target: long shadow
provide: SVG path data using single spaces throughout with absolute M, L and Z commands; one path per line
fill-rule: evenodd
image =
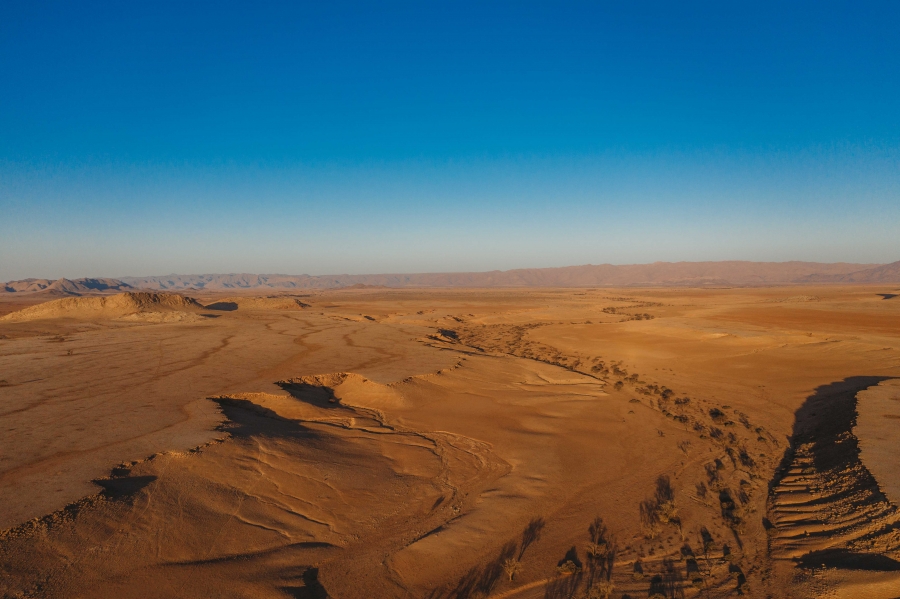
M 272 410 L 256 404 L 249 400 L 229 398 L 211 398 L 219 404 L 228 421 L 226 425 L 229 433 L 236 437 L 264 436 L 269 437 L 279 436 L 321 441 L 325 440 L 325 436 L 307 427 L 296 421 L 284 418 Z
M 809 443 L 815 443 L 814 464 L 818 471 L 828 470 L 848 461 L 859 461 L 859 449 L 858 442 L 851 432 L 856 421 L 856 393 L 893 377 L 877 376 L 857 376 L 817 387 L 813 395 L 807 398 L 795 414 L 795 421 L 789 442 L 775 475 L 768 485 L 770 494 L 781 481 L 788 470 L 795 456 L 795 447 Z
M 545 525 L 545 520 L 541 517 L 534 517 L 529 523 L 522 532 L 522 537 L 520 550 L 518 555 L 518 559 L 521 560 L 529 546 L 538 540 Z
M 126 476 L 104 479 L 96 479 L 92 481 L 103 489 L 103 495 L 110 498 L 119 499 L 132 495 L 136 493 L 157 479 L 158 477 L 151 475 L 145 476 Z
M 842 549 L 836 549 L 812 552 L 801 557 L 798 563 L 800 567 L 811 569 L 822 567 L 830 568 L 872 571 L 900 571 L 900 562 L 883 555 L 875 554 L 855 553 Z
M 856 376 L 818 387 L 796 412 L 793 430 L 788 447 L 774 476 L 769 485 L 770 500 L 775 490 L 789 470 L 795 458 L 798 446 L 812 447 L 810 454 L 816 472 L 842 471 L 855 473 L 852 489 L 843 489 L 842 494 L 865 490 L 873 499 L 887 502 L 874 477 L 860 460 L 859 440 L 852 433 L 857 417 L 857 392 L 895 377 L 875 376 Z M 798 565 L 805 566 L 826 563 L 829 567 L 859 569 L 885 569 L 892 570 L 897 562 L 883 556 L 855 553 L 842 549 L 834 549 L 807 554 L 798 560 Z M 773 527 L 767 518 L 763 523 L 766 528 Z
M 238 305 L 236 302 L 228 301 L 219 301 L 205 306 L 206 310 L 207 309 L 222 311 L 234 311 L 238 310 Z
M 683 578 L 680 573 L 678 565 L 673 561 L 668 559 L 663 559 L 663 573 L 654 576 L 651 580 L 650 587 L 648 593 L 651 597 L 658 594 L 668 598 L 683 598 L 684 594 L 682 586 Z
M 348 408 L 340 403 L 335 396 L 332 389 L 325 386 L 300 382 L 279 381 L 277 385 L 296 399 L 317 407 L 325 409 Z
M 295 599 L 327 599 L 329 596 L 325 588 L 318 580 L 318 568 L 309 568 L 303 573 L 302 578 L 304 585 L 303 587 L 281 587 L 282 590 Z
M 503 574 L 503 563 L 516 555 L 517 544 L 511 541 L 505 544 L 501 549 L 497 557 L 482 566 L 478 565 L 472 567 L 457 583 L 455 587 L 446 594 L 436 590 L 426 597 L 430 598 L 445 597 L 452 599 L 468 599 L 472 597 L 484 597 L 490 595 Z

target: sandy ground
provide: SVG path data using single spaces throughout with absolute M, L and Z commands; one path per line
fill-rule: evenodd
M 895 505 L 900 505 L 900 462 L 897 442 L 900 437 L 900 379 L 890 379 L 880 383 L 877 387 L 871 387 L 857 395 L 857 423 L 852 433 L 860 440 L 860 457 L 862 462 L 873 475 L 889 501 Z
M 0 320 L 0 529 L 0 593 L 13 597 L 571 597 L 613 588 L 612 596 L 900 597 L 900 519 L 894 495 L 899 476 L 889 448 L 897 445 L 894 392 L 900 371 L 900 299 L 888 298 L 896 289 L 857 286 L 754 289 L 345 290 L 272 298 L 202 296 L 197 304 L 142 304 L 132 312 L 98 313 L 96 308 L 46 308 Z M 0 304 L 0 317 L 38 301 L 18 298 Z

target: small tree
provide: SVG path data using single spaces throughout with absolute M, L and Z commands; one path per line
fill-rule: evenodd
M 674 500 L 664 500 L 657 507 L 658 516 L 661 522 L 666 523 L 674 523 L 678 518 L 678 511 L 676 506 Z
M 590 559 L 598 561 L 606 558 L 609 553 L 609 548 L 608 544 L 605 540 L 598 543 L 589 542 L 586 546 L 586 553 Z
M 508 577 L 508 581 L 512 581 L 514 577 L 521 569 L 521 565 L 519 561 L 514 558 L 509 558 L 504 561 L 502 566 L 505 573 Z

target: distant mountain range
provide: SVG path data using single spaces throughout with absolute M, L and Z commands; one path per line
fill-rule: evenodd
M 9 282 L 0 287 L 0 293 L 42 293 L 59 296 L 88 294 L 139 289 L 174 291 L 233 291 L 244 290 L 279 291 L 371 287 L 405 288 L 414 287 L 589 287 L 678 286 L 686 287 L 741 286 L 831 283 L 900 283 L 900 261 L 885 265 L 842 263 L 721 261 L 717 262 L 661 262 L 633 265 L 613 265 L 609 264 L 467 273 L 439 273 L 311 276 L 307 275 L 208 274 L 204 275 L 176 275 L 145 277 L 122 277 L 118 279 L 29 279 Z
M 808 278 L 809 282 L 827 282 L 850 283 L 879 283 L 900 282 L 900 261 L 841 275 L 833 274 L 832 275 L 820 274 L 812 275 Z

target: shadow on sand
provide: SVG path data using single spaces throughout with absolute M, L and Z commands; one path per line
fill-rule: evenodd
M 876 376 L 855 376 L 818 387 L 796 412 L 792 435 L 779 467 L 769 484 L 770 502 L 774 507 L 778 502 L 775 490 L 790 471 L 807 470 L 810 458 L 814 472 L 825 475 L 841 476 L 845 473 L 853 473 L 853 480 L 844 481 L 844 494 L 850 493 L 867 501 L 887 501 L 873 476 L 861 461 L 859 443 L 853 432 L 857 416 L 857 393 L 894 377 Z M 811 552 L 795 559 L 797 565 L 804 568 L 826 566 L 831 568 L 888 571 L 898 570 L 900 563 L 883 555 L 852 552 L 844 548 L 834 548 Z M 800 463 L 798 452 L 805 454 L 807 467 Z M 769 529 L 774 526 L 768 519 L 764 519 L 764 526 Z M 824 497 L 819 502 L 832 501 Z

